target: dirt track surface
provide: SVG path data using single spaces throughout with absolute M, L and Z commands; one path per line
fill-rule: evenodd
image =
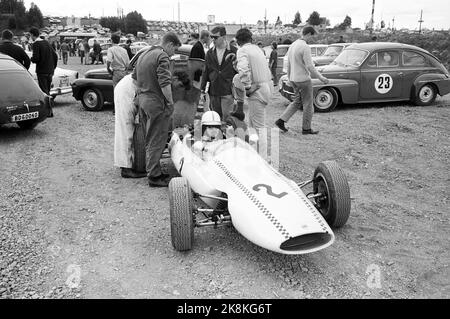
M 0 298 L 357 298 L 450 298 L 449 192 L 450 144 L 450 96 L 439 98 L 433 107 L 415 107 L 408 104 L 355 106 L 340 107 L 334 113 L 314 114 L 313 127 L 321 132 L 316 136 L 301 136 L 301 113 L 297 113 L 289 123 L 290 132 L 280 136 L 280 172 L 293 180 L 302 181 L 310 178 L 317 164 L 325 160 L 335 160 L 344 170 L 351 188 L 352 206 L 351 216 L 346 226 L 336 232 L 336 241 L 331 247 L 310 255 L 286 256 L 270 252 L 249 242 L 232 228 L 196 229 L 194 250 L 181 254 L 172 248 L 170 236 L 168 189 L 149 189 L 145 179 L 135 180 L 121 179 L 119 170 L 113 167 L 114 118 L 110 106 L 98 113 L 88 113 L 70 96 L 56 98 L 55 118 L 46 120 L 33 131 L 24 132 L 12 125 L 0 128 L 1 183 L 0 196 Z M 276 93 L 268 110 L 268 124 L 272 124 L 285 108 L 284 99 Z

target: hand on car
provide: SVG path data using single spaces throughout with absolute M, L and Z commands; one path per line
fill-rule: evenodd
M 330 82 L 328 78 L 322 76 L 322 78 L 320 79 L 324 84 L 328 84 Z

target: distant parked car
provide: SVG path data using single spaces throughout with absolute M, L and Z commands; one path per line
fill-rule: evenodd
M 130 48 L 132 53 L 135 54 L 142 49 L 148 46 L 149 46 L 149 44 L 145 42 L 133 42 L 132 44 L 131 42 Z
M 16 123 L 21 129 L 32 129 L 40 122 L 44 121 L 48 116 L 53 102 L 51 97 L 43 93 L 30 74 L 22 65 L 12 58 L 4 54 L 0 54 L 0 124 Z
M 67 94 L 72 93 L 72 89 L 71 84 L 79 77 L 79 73 L 77 71 L 65 69 L 57 67 L 54 72 L 52 80 L 52 86 L 50 90 L 50 95 L 54 98 L 59 95 Z M 37 64 L 31 63 L 29 71 L 35 81 L 37 82 L 37 75 L 35 70 Z M 32 52 L 26 50 L 26 52 L 31 58 Z
M 317 79 L 313 79 L 314 95 L 314 105 L 317 112 L 331 112 L 339 103 L 347 104 L 389 102 L 411 100 L 414 104 L 424 106 L 432 104 L 438 95 L 444 96 L 450 92 L 450 77 L 449 72 L 437 58 L 427 51 L 415 46 L 397 43 L 368 42 L 348 46 L 331 64 L 317 68 L 321 73 L 331 81 L 325 85 Z M 279 85 L 281 94 L 292 101 L 294 93 L 286 75 L 280 79 Z
M 347 47 L 353 44 L 354 43 L 336 43 L 328 46 L 323 54 L 313 57 L 313 61 L 316 67 L 317 66 L 327 65 L 334 61 L 337 56 Z
M 80 100 L 82 103 L 84 108 L 89 111 L 99 111 L 102 109 L 105 102 L 112 103 L 114 102 L 112 75 L 104 68 L 100 69 L 90 70 L 85 73 L 85 78 L 77 79 L 72 85 L 73 95 L 76 100 Z M 171 58 L 178 65 L 187 65 L 188 58 L 193 45 L 182 45 Z M 151 48 L 151 46 L 147 46 L 142 49 L 131 59 L 129 67 L 129 72 L 132 72 L 140 55 L 144 52 Z

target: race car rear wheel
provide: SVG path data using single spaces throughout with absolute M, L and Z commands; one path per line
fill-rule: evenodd
M 319 164 L 314 173 L 313 182 L 313 188 L 314 194 L 321 194 L 321 196 L 315 198 L 315 205 L 327 222 L 331 228 L 338 228 L 344 226 L 348 219 L 350 214 L 351 205 L 350 196 L 350 190 L 347 179 L 344 173 L 335 161 L 327 161 Z
M 172 179 L 169 184 L 170 219 L 171 223 L 171 238 L 173 247 L 179 251 L 186 251 L 192 249 L 194 238 L 194 205 L 192 191 L 186 178 L 180 177 Z
M 416 105 L 425 106 L 431 105 L 435 100 L 437 96 L 437 92 L 435 88 L 432 84 L 425 84 L 418 90 L 415 97 L 414 102 Z
M 319 112 L 330 112 L 335 109 L 337 105 L 339 100 L 338 95 L 335 89 L 331 88 L 324 88 L 320 90 L 319 90 L 314 99 L 314 106 L 316 111 Z
M 82 99 L 82 104 L 84 108 L 88 111 L 100 111 L 103 107 L 104 102 L 104 98 L 102 94 L 99 89 L 93 88 L 88 88 L 83 92 Z

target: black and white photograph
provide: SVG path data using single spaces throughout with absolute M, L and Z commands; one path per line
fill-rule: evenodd
M 442 0 L 247 1 L 167 0 L 0 0 L 0 300 L 83 300 L 106 299 L 171 301 L 167 314 L 208 317 L 277 314 L 277 301 L 334 300 L 449 299 L 450 295 L 450 1 Z

